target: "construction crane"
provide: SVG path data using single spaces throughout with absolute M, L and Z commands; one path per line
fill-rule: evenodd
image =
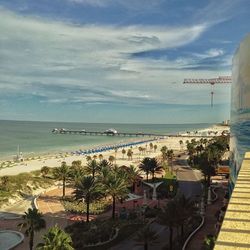
M 211 97 L 211 107 L 213 107 L 214 91 L 214 85 L 217 84 L 229 84 L 233 81 L 232 80 L 231 76 L 219 76 L 218 78 L 202 79 L 184 79 L 183 85 L 184 84 L 210 84 L 211 86 L 211 93 L 210 91 Z

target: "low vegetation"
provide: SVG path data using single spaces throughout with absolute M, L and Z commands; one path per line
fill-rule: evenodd
M 22 173 L 18 175 L 12 176 L 4 176 L 0 177 L 0 207 L 4 204 L 8 203 L 10 199 L 16 199 L 19 197 L 26 197 L 32 195 L 35 190 L 42 188 L 47 188 L 54 184 L 55 180 L 56 179 L 53 179 L 51 175 L 49 176 L 50 169 L 46 176 L 42 175 L 40 171 L 35 171 L 28 173 Z

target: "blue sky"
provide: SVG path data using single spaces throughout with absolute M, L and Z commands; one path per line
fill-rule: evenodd
M 249 31 L 250 17 L 248 11 L 250 7 L 250 0 L 222 0 L 218 1 L 198 0 L 74 0 L 11 0 L 0 0 L 1 29 L 0 45 L 0 119 L 72 121 L 93 122 L 163 123 L 188 123 L 217 122 L 229 118 L 230 102 L 230 86 L 215 86 L 215 107 L 210 109 L 210 86 L 195 86 L 182 84 L 184 78 L 209 78 L 231 74 L 231 63 L 232 57 L 239 43 Z

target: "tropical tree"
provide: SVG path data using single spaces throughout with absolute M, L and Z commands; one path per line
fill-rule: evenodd
M 134 152 L 130 149 L 129 148 L 127 152 L 128 160 L 132 160 L 133 153 Z
M 164 145 L 161 149 L 161 153 L 166 153 L 167 151 L 167 147 L 165 146 Z
M 169 249 L 172 250 L 173 248 L 173 234 L 174 228 L 178 227 L 180 224 L 180 214 L 178 208 L 178 202 L 177 204 L 176 200 L 170 200 L 167 204 L 158 215 L 158 221 L 160 224 L 165 225 L 168 227 L 169 231 Z
M 55 168 L 54 170 L 54 174 L 55 178 L 62 181 L 63 183 L 63 196 L 62 196 L 64 199 L 65 195 L 65 191 L 66 181 L 68 178 L 70 173 L 70 169 L 69 166 L 66 165 L 66 162 L 62 162 L 61 167 Z
M 122 150 L 123 158 L 124 160 L 124 155 L 126 154 L 126 150 L 123 148 Z
M 110 155 L 108 159 L 110 163 L 113 164 L 114 160 L 115 162 L 115 157 L 111 155 L 111 157 Z
M 106 167 L 111 168 L 112 166 L 112 164 L 108 161 L 104 159 L 105 160 L 102 160 L 99 164 L 99 168 L 101 169 Z
M 154 147 L 154 151 L 155 153 L 157 149 L 157 145 L 155 143 Z
M 50 169 L 48 168 L 50 167 L 44 166 L 41 168 L 41 173 L 43 177 L 47 177 L 46 176 L 49 172 Z
M 182 140 L 180 140 L 179 143 L 182 150 L 183 150 L 183 148 L 184 144 Z
M 155 159 L 157 158 L 151 158 L 149 163 L 150 167 L 149 171 L 152 175 L 152 178 L 154 182 L 155 174 L 157 173 L 161 173 L 162 169 L 162 166 L 160 166 L 157 160 Z
M 144 250 L 148 250 L 150 245 L 152 245 L 156 244 L 158 239 L 157 232 L 150 227 L 150 225 L 145 225 L 136 235 L 135 240 L 137 243 L 137 245 L 143 245 L 144 249 Z
M 116 161 L 118 149 L 118 147 L 115 147 L 115 151 L 114 149 L 115 153 L 115 158 L 114 156 L 115 163 Z
M 50 228 L 48 232 L 43 236 L 44 243 L 41 243 L 37 245 L 36 250 L 74 250 L 74 248 L 72 246 L 73 242 L 72 241 L 71 236 L 61 229 L 56 225 L 54 227 Z
M 68 176 L 68 180 L 74 185 L 85 175 L 85 171 L 84 168 L 80 167 L 75 167 L 71 166 L 70 169 Z
M 87 161 L 91 161 L 92 159 L 93 158 L 89 155 L 87 155 L 86 158 Z
M 146 177 L 146 179 L 148 183 L 148 178 L 150 171 L 151 167 L 150 164 L 151 158 L 147 157 L 145 157 L 141 162 L 139 166 L 139 169 L 143 171 L 144 173 L 145 171 Z
M 71 164 L 73 168 L 80 168 L 82 166 L 82 162 L 80 160 L 76 160 L 71 162 L 73 163 Z
M 124 198 L 129 192 L 128 187 L 127 189 L 128 184 L 128 180 L 127 176 L 124 172 L 111 170 L 106 175 L 104 179 L 102 179 L 103 190 L 105 190 L 105 194 L 111 196 L 112 198 L 112 216 L 113 220 L 115 218 L 115 214 L 116 200 L 120 198 Z
M 197 209 L 195 206 L 195 205 L 194 201 L 189 198 L 186 198 L 185 195 L 181 194 L 180 194 L 175 197 L 176 203 L 177 201 L 178 210 L 180 218 L 181 236 L 183 240 L 184 234 L 184 226 L 187 221 L 196 213 Z
M 33 249 L 34 237 L 35 232 L 39 231 L 44 228 L 46 227 L 46 223 L 44 219 L 43 220 L 43 216 L 39 211 L 38 213 L 38 209 L 34 208 L 33 209 L 29 208 L 27 212 L 22 216 L 23 222 L 17 225 L 22 229 L 22 228 L 26 229 L 25 231 L 25 235 L 29 237 L 29 249 L 31 250 Z
M 95 160 L 99 157 L 97 155 L 93 155 L 93 159 Z
M 150 147 L 150 149 L 152 152 L 154 147 L 152 141 L 149 145 Z
M 87 175 L 92 175 L 93 180 L 94 179 L 96 174 L 96 172 L 100 170 L 100 166 L 97 162 L 96 160 L 90 160 L 92 161 L 88 161 L 86 167 L 85 165 L 84 169 Z
M 135 183 L 137 182 L 138 178 L 140 175 L 140 170 L 138 170 L 135 166 L 131 165 L 129 167 L 125 166 L 121 166 L 120 168 L 125 170 L 128 176 L 128 181 L 130 185 L 131 183 L 132 187 L 132 192 L 136 191 L 135 190 Z
M 169 165 L 170 163 L 171 173 L 172 173 L 173 168 L 172 170 L 173 164 L 174 153 L 172 149 L 168 150 L 167 150 L 166 154 Z
M 101 161 L 103 160 L 103 155 L 101 154 L 100 153 L 98 157 L 100 162 Z
M 86 204 L 86 221 L 89 222 L 89 211 L 90 203 L 99 198 L 103 195 L 102 194 L 100 187 L 91 176 L 83 176 L 81 180 L 77 183 L 76 183 L 74 192 L 73 193 L 74 196 L 76 200 L 81 201 Z
M 142 147 L 140 145 L 138 148 L 139 154 L 143 153 L 142 152 Z

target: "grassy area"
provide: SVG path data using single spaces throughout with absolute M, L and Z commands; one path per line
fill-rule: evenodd
M 165 171 L 164 178 L 167 179 L 176 179 L 176 175 L 175 175 L 169 171 Z
M 71 225 L 66 228 L 66 230 L 72 237 L 75 249 L 77 250 L 83 249 L 96 250 L 102 250 L 109 249 L 113 246 L 126 239 L 130 237 L 142 227 L 142 223 L 138 221 L 138 224 L 133 223 L 132 225 L 130 221 L 106 220 L 104 221 L 93 221 L 88 224 L 83 222 L 78 222 Z M 107 241 L 115 232 L 115 228 L 119 228 L 119 232 L 117 238 L 110 242 L 104 245 L 93 247 L 84 247 L 85 243 L 86 244 L 102 241 Z
M 40 173 L 40 171 L 32 171 L 34 172 L 27 173 L 23 173 L 13 176 L 4 176 L 0 177 L 0 206 L 7 203 L 9 199 L 14 198 L 18 196 L 23 196 L 23 197 L 32 195 L 33 191 L 34 191 L 40 188 L 47 188 L 52 185 L 54 184 L 55 180 L 50 177 L 43 177 Z
M 68 198 L 70 199 L 63 200 L 61 201 L 66 211 L 69 211 L 75 213 L 86 213 L 86 204 L 82 202 L 79 202 L 72 199 L 74 198 Z M 111 201 L 104 199 L 91 203 L 90 204 L 90 213 L 93 214 L 100 214 L 106 211 L 110 208 L 111 204 Z

